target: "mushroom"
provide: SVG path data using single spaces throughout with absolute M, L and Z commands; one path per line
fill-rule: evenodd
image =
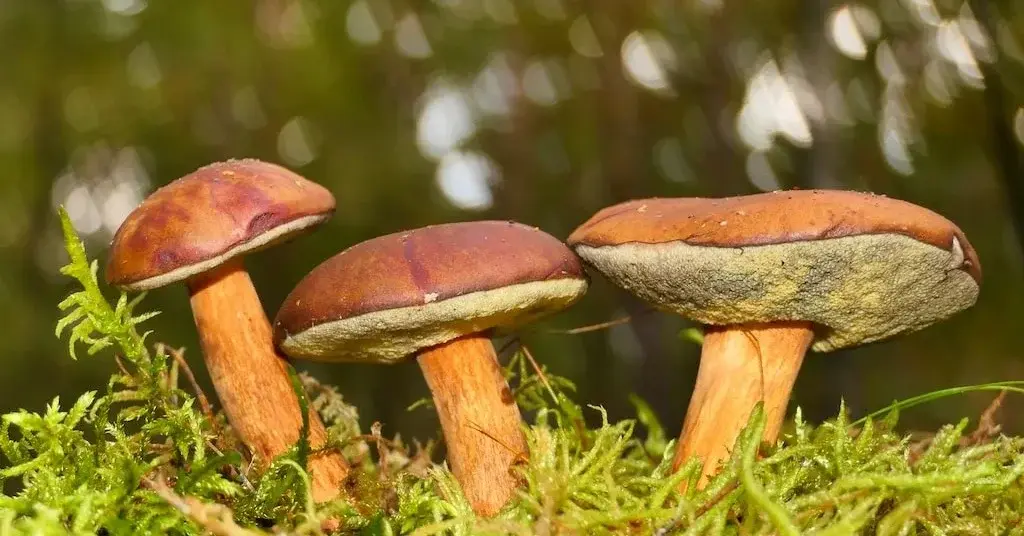
M 766 414 L 765 441 L 773 442 L 778 437 L 793 385 L 807 349 L 825 352 L 879 340 L 926 327 L 975 304 L 982 275 L 977 256 L 961 230 L 944 217 L 922 207 L 882 196 L 848 191 L 805 190 L 716 199 L 688 198 L 634 200 L 603 209 L 572 233 L 568 241 L 581 258 L 614 283 L 660 309 L 687 317 L 706 326 L 699 370 L 674 461 L 675 469 L 694 455 L 704 461 L 703 485 L 727 454 L 756 404 L 763 400 Z
M 496 328 L 510 329 L 569 306 L 584 294 L 588 283 L 577 258 L 562 242 L 537 229 L 512 222 L 480 221 L 431 226 L 376 238 L 357 244 L 329 259 L 309 273 L 287 297 L 274 321 L 275 338 L 281 350 L 290 357 L 322 361 L 395 363 L 415 354 L 432 394 L 445 439 L 449 464 L 471 506 L 481 516 L 492 516 L 511 499 L 517 483 L 509 468 L 526 450 L 520 413 L 501 370 L 489 336 Z
M 275 352 L 270 324 L 243 263 L 243 255 L 275 245 L 328 220 L 334 212 L 335 201 L 329 190 L 277 165 L 249 159 L 210 164 L 157 190 L 130 214 L 114 236 L 105 272 L 106 282 L 126 290 L 143 291 L 182 281 L 186 282 L 205 362 L 228 421 L 262 466 L 291 448 L 298 441 L 303 417 L 284 360 Z M 319 502 L 336 497 L 349 468 L 340 453 L 328 453 L 310 458 L 313 498 Z M 309 441 L 314 449 L 326 443 L 325 428 L 314 411 L 309 412 Z

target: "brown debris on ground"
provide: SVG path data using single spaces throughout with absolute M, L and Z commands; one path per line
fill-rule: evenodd
M 1003 404 L 1008 393 L 1003 389 L 992 401 L 980 415 L 978 424 L 974 431 L 961 439 L 958 444 L 962 447 L 978 445 L 986 442 L 998 436 L 1003 428 L 997 421 L 997 415 Z M 909 454 L 909 460 L 912 466 L 930 446 L 936 434 L 932 432 L 917 432 L 910 435 L 915 439 L 910 445 Z

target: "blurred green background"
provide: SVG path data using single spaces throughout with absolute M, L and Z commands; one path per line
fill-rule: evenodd
M 843 397 L 857 416 L 894 400 L 953 385 L 1024 378 L 1024 250 L 1024 3 L 954 0 L 887 0 L 847 3 L 830 0 L 656 0 L 609 2 L 562 0 L 258 0 L 251 2 L 112 0 L 0 0 L 0 330 L 3 334 L 0 410 L 38 409 L 57 393 L 65 397 L 103 386 L 114 364 L 108 355 L 72 362 L 53 333 L 57 302 L 73 288 L 57 273 L 64 260 L 54 207 L 65 204 L 93 256 L 104 258 L 110 238 L 126 214 L 152 190 L 211 161 L 252 156 L 283 164 L 334 191 L 338 212 L 325 229 L 251 258 L 248 266 L 271 317 L 291 287 L 316 264 L 353 243 L 389 232 L 441 222 L 480 219 L 512 219 L 538 226 L 560 238 L 605 205 L 643 196 L 721 196 L 784 188 L 825 187 L 875 191 L 930 207 L 959 223 L 978 250 L 986 277 L 977 307 L 929 330 L 867 347 L 807 358 L 794 398 L 812 420 L 833 415 Z M 578 383 L 581 400 L 605 406 L 614 419 L 631 416 L 630 392 L 648 399 L 674 435 L 678 431 L 695 378 L 699 348 L 679 338 L 684 320 L 652 312 L 597 278 L 582 304 L 522 334 L 536 358 Z M 437 427 L 431 412 L 405 408 L 428 392 L 416 366 L 299 365 L 333 384 L 360 407 L 364 422 L 384 421 L 385 432 L 426 437 Z M 150 325 L 156 341 L 184 347 L 196 372 L 203 374 L 185 289 L 178 285 L 151 293 L 143 308 L 164 311 Z M 908 428 L 928 428 L 981 412 L 991 395 L 971 395 L 935 403 L 904 416 Z M 633 314 L 632 322 L 576 336 L 556 330 L 607 321 Z M 1009 431 L 1024 431 L 1024 412 L 1009 411 L 1005 418 Z

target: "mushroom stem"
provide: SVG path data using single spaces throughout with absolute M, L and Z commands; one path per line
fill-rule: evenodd
M 302 424 L 300 408 L 286 368 L 286 362 L 274 351 L 271 328 L 254 287 L 239 258 L 189 280 L 188 284 L 193 314 L 199 335 L 206 367 L 229 422 L 257 459 L 257 465 L 264 467 L 274 458 L 284 453 L 298 441 Z M 348 465 L 340 453 L 333 452 L 309 457 L 313 499 L 320 502 L 332 499 L 340 493 L 342 483 L 348 472 Z M 309 443 L 314 450 L 323 446 L 327 438 L 326 430 L 317 413 L 311 409 L 309 413 Z
M 811 324 L 803 322 L 756 324 L 708 328 L 705 334 L 696 385 L 686 415 L 674 464 L 676 470 L 693 456 L 703 460 L 703 473 L 698 485 L 702 488 L 716 471 L 720 462 L 727 457 L 756 403 L 763 401 L 766 421 L 763 439 L 773 443 L 778 435 L 785 416 L 791 392 L 805 354 L 814 338 Z
M 501 372 L 493 346 L 489 339 L 480 335 L 471 335 L 419 352 L 418 360 L 433 397 L 446 442 L 449 464 L 467 499 L 477 514 L 489 517 L 499 512 L 512 496 L 518 484 L 510 470 L 514 462 L 527 453 L 519 409 Z

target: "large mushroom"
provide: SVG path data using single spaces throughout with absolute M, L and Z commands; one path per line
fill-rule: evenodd
M 210 164 L 157 190 L 129 215 L 114 236 L 105 273 L 108 283 L 127 290 L 143 291 L 182 281 L 186 283 L 206 365 L 229 422 L 262 467 L 292 447 L 298 441 L 303 417 L 283 359 L 275 352 L 270 324 L 242 261 L 243 255 L 275 245 L 328 220 L 334 212 L 335 201 L 329 190 L 277 165 L 249 159 Z M 336 497 L 349 469 L 341 454 L 331 452 L 310 459 L 313 499 L 323 501 Z M 310 444 L 316 449 L 326 442 L 325 428 L 314 411 L 309 412 Z
M 290 357 L 322 361 L 395 363 L 415 354 L 433 396 L 445 439 L 450 466 L 475 512 L 486 517 L 497 513 L 511 497 L 517 484 L 509 470 L 518 457 L 527 454 L 520 413 L 500 369 L 489 335 L 497 328 L 510 329 L 570 305 L 583 295 L 588 285 L 577 258 L 563 243 L 538 229 L 511 222 L 481 221 L 432 226 L 375 238 L 350 247 L 315 268 L 287 297 L 274 321 L 275 337 L 281 350 Z
M 704 461 L 704 483 L 728 452 L 757 402 L 764 401 L 767 421 L 763 438 L 774 442 L 782 424 L 793 385 L 807 349 L 824 352 L 879 340 L 924 328 L 976 303 L 982 272 L 975 252 L 960 229 L 947 219 L 923 207 L 878 195 L 844 191 L 811 190 L 769 193 L 720 199 L 687 198 L 634 200 L 603 209 L 576 230 L 567 240 L 583 260 L 616 284 L 664 311 L 676 313 L 707 326 L 697 380 L 682 430 L 674 467 L 695 456 Z

